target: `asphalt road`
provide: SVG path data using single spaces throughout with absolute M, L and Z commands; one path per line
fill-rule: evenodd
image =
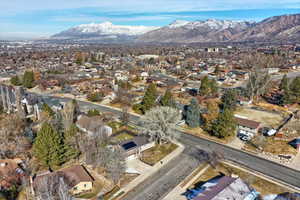
M 225 159 L 229 160 L 253 170 L 261 173 L 278 180 L 289 185 L 300 188 L 300 171 L 295 170 L 276 163 L 239 150 L 198 137 L 178 131 L 180 135 L 178 140 L 185 146 L 186 150 L 180 155 L 173 160 L 152 176 L 147 179 L 144 183 L 139 185 L 135 190 L 126 195 L 125 200 L 156 200 L 161 199 L 196 168 L 202 161 L 200 156 L 203 151 L 210 152 L 214 151 L 222 154 Z M 80 107 L 85 110 L 95 108 L 105 112 L 110 112 L 118 115 L 122 112 L 104 106 L 92 104 L 92 103 L 78 101 Z M 67 101 L 71 100 L 67 98 L 47 97 L 43 96 L 47 103 L 54 103 L 58 101 Z M 130 119 L 132 122 L 136 122 L 140 118 L 131 114 Z

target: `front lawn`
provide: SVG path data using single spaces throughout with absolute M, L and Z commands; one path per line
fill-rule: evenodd
M 172 152 L 178 147 L 176 144 L 171 143 L 167 143 L 165 144 L 157 145 L 143 152 L 141 156 L 141 161 L 145 162 L 145 163 L 150 165 L 152 166 L 159 162 L 161 160 L 166 156 Z

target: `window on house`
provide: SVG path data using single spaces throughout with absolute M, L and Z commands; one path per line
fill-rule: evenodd
M 84 187 L 86 187 L 86 184 L 84 184 Z

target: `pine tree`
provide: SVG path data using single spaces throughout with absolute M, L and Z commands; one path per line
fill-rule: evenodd
M 59 166 L 63 163 L 65 159 L 64 157 L 65 149 L 63 143 L 63 139 L 62 135 L 55 130 L 49 123 L 44 123 L 38 133 L 33 145 L 33 153 L 36 158 L 40 161 L 42 165 L 52 168 L 52 167 Z
M 300 77 L 296 77 L 291 83 L 289 88 L 290 88 L 291 93 L 292 97 L 293 103 L 299 103 L 300 101 Z
M 42 106 L 42 111 L 46 113 L 49 117 L 53 117 L 55 114 L 55 113 L 52 109 L 48 104 L 44 103 Z
M 27 88 L 33 88 L 34 86 L 34 80 L 35 82 L 34 78 L 34 74 L 33 71 L 26 71 L 23 76 L 23 86 Z
M 64 144 L 65 154 L 64 152 L 64 157 L 68 160 L 78 157 L 78 156 L 80 153 L 78 146 L 77 135 L 78 130 L 75 124 L 72 124 L 69 128 L 69 129 L 64 132 L 64 139 L 63 137 Z
M 189 127 L 194 128 L 199 127 L 200 125 L 200 110 L 199 105 L 197 99 L 193 98 L 187 108 L 185 116 L 186 118 L 186 122 Z
M 157 96 L 157 92 L 155 84 L 151 83 L 153 84 L 150 84 L 146 91 L 143 99 L 141 105 L 142 103 L 142 109 L 143 113 L 144 113 L 149 110 L 153 107 L 155 106 L 156 102 L 155 103 Z
M 222 101 L 222 105 L 223 109 L 228 109 L 235 110 L 237 101 L 237 94 L 236 90 L 232 89 L 228 89 L 230 90 L 226 90 L 221 99 Z
M 235 133 L 236 125 L 233 112 L 231 110 L 227 109 L 226 109 L 221 113 L 220 113 L 218 117 L 214 123 L 213 122 L 212 130 L 212 134 L 217 137 L 220 138 L 225 138 L 234 134 Z
M 17 76 L 13 76 L 10 80 L 11 84 L 15 85 L 13 86 L 18 86 L 22 85 L 22 83 L 18 76 L 16 75 Z
M 284 75 L 279 86 L 280 90 L 283 91 L 289 88 L 287 75 Z
M 200 84 L 199 92 L 201 96 L 205 96 L 209 94 L 210 90 L 210 82 L 208 78 L 208 76 L 205 76 L 201 81 L 201 86 Z
M 211 80 L 207 77 L 209 76 L 205 76 L 201 81 L 201 84 L 199 90 L 199 94 L 202 96 L 212 96 L 216 94 L 217 94 L 218 90 L 218 86 L 216 81 L 215 79 L 211 79 Z
M 167 89 L 163 97 L 161 98 L 160 103 L 163 107 L 164 106 L 173 107 L 174 105 L 174 101 L 171 91 L 168 89 Z

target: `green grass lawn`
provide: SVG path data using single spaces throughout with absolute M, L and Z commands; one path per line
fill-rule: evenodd
M 133 135 L 126 132 L 121 132 L 123 133 L 118 134 L 112 138 L 114 139 L 112 140 L 122 141 L 129 140 L 135 137 Z
M 166 156 L 175 150 L 178 146 L 175 144 L 172 143 L 169 143 L 165 144 L 157 145 L 147 150 L 142 153 L 141 160 L 146 163 L 153 166 L 154 165 L 161 160 Z

